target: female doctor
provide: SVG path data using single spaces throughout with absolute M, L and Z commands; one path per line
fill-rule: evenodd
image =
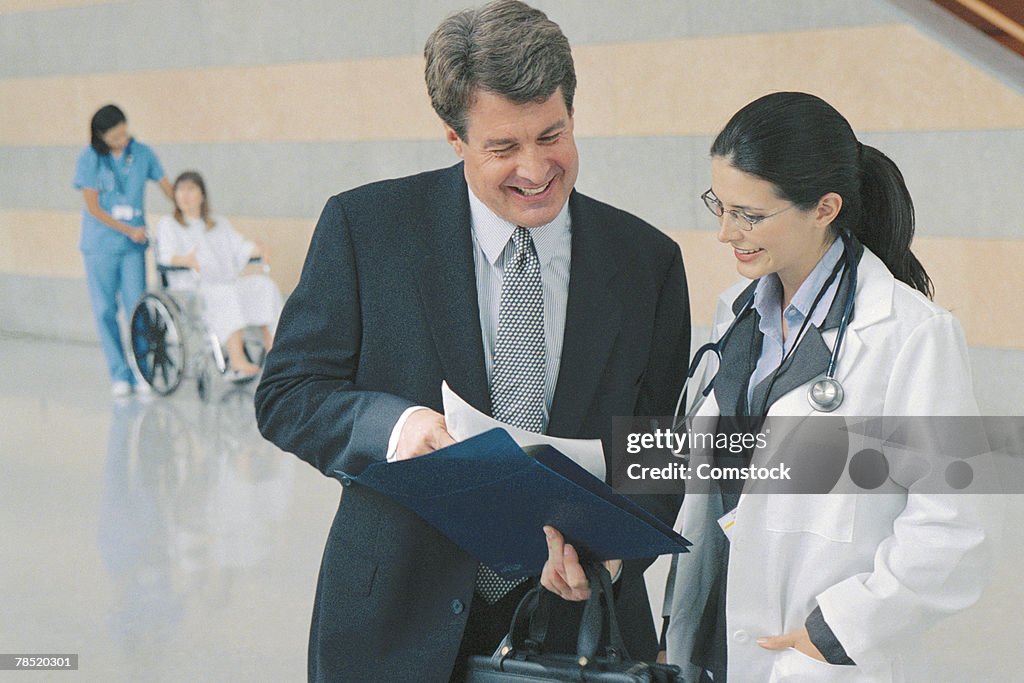
M 953 316 L 930 301 L 932 282 L 909 248 L 914 228 L 912 202 L 897 166 L 881 152 L 858 141 L 848 122 L 825 101 L 809 94 L 788 92 L 764 96 L 737 112 L 711 145 L 711 187 L 701 198 L 720 222 L 719 241 L 732 248 L 739 274 L 748 279 L 723 294 L 713 330 L 721 360 L 707 371 L 715 383 L 698 413 L 720 432 L 747 428 L 738 420 L 810 415 L 827 412 L 839 416 L 977 415 L 964 336 Z M 666 636 L 668 662 L 682 666 L 687 681 L 923 681 L 921 634 L 940 618 L 975 602 L 993 552 L 981 495 L 932 495 L 919 491 L 913 477 L 892 474 L 878 493 L 743 495 L 743 485 L 711 484 L 705 492 L 692 491 L 689 482 L 677 529 L 695 545 L 675 560 L 666 599 L 669 618 Z M 717 461 L 730 453 L 704 453 Z

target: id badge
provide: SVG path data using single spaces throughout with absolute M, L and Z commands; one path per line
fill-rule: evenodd
M 135 216 L 135 212 L 133 207 L 129 205 L 119 204 L 113 206 L 110 213 L 115 220 L 124 221 L 128 221 L 133 220 Z
M 729 512 L 722 516 L 718 521 L 719 524 L 727 538 L 731 543 L 732 537 L 736 521 L 737 509 L 739 508 L 734 508 Z

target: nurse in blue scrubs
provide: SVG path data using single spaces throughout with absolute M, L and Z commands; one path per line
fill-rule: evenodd
M 172 188 L 157 157 L 149 147 L 133 139 L 129 134 L 125 114 L 113 104 L 100 108 L 91 119 L 91 142 L 78 157 L 73 187 L 82 191 L 84 202 L 80 248 L 83 254 L 90 300 L 101 344 L 109 368 L 113 396 L 126 396 L 135 391 L 137 381 L 128 364 L 117 318 L 119 302 L 127 317 L 145 289 L 145 251 L 148 244 L 144 216 L 144 196 L 146 180 L 158 182 L 165 195 L 173 202 Z

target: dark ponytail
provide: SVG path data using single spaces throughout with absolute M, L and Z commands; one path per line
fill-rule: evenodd
M 860 193 L 862 208 L 857 224 L 852 227 L 853 234 L 883 261 L 894 277 L 908 284 L 931 298 L 934 293 L 933 283 L 923 267 L 910 248 L 915 229 L 915 219 L 913 203 L 901 172 L 894 162 L 874 147 L 857 143 L 860 148 Z
M 910 249 L 914 231 L 913 203 L 900 171 L 890 159 L 876 149 L 859 143 L 847 120 L 829 104 L 815 96 L 798 92 L 779 92 L 764 96 L 745 106 L 732 117 L 711 145 L 711 156 L 726 158 L 733 167 L 772 183 L 778 196 L 805 210 L 814 208 L 825 193 L 834 192 L 842 197 L 843 205 L 831 227 L 836 235 L 848 230 L 880 258 L 894 276 L 930 297 L 933 293 L 932 281 Z
M 110 147 L 103 141 L 102 137 L 108 130 L 127 120 L 122 110 L 115 105 L 108 104 L 98 110 L 92 117 L 90 124 L 91 145 L 98 155 L 102 156 L 110 153 Z

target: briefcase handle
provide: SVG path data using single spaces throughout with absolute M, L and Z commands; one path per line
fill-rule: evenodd
M 602 563 L 584 565 L 591 588 L 591 592 L 583 610 L 577 643 L 577 658 L 582 667 L 594 660 L 607 614 L 610 644 L 605 655 L 611 661 L 631 661 L 623 640 L 614 602 L 614 595 L 610 575 Z M 550 601 L 554 597 L 543 586 L 538 585 L 525 594 L 516 608 L 509 631 L 492 655 L 492 664 L 499 669 L 501 661 L 519 652 L 539 652 L 543 647 L 547 632 Z
M 577 644 L 577 653 L 580 658 L 593 659 L 596 654 L 601 635 L 605 614 L 608 622 L 610 644 L 605 654 L 611 661 L 631 661 L 623 640 L 617 615 L 613 589 L 610 575 L 603 563 L 587 563 L 584 568 L 591 588 L 591 593 L 584 607 Z M 604 605 L 602 610 L 602 597 Z

